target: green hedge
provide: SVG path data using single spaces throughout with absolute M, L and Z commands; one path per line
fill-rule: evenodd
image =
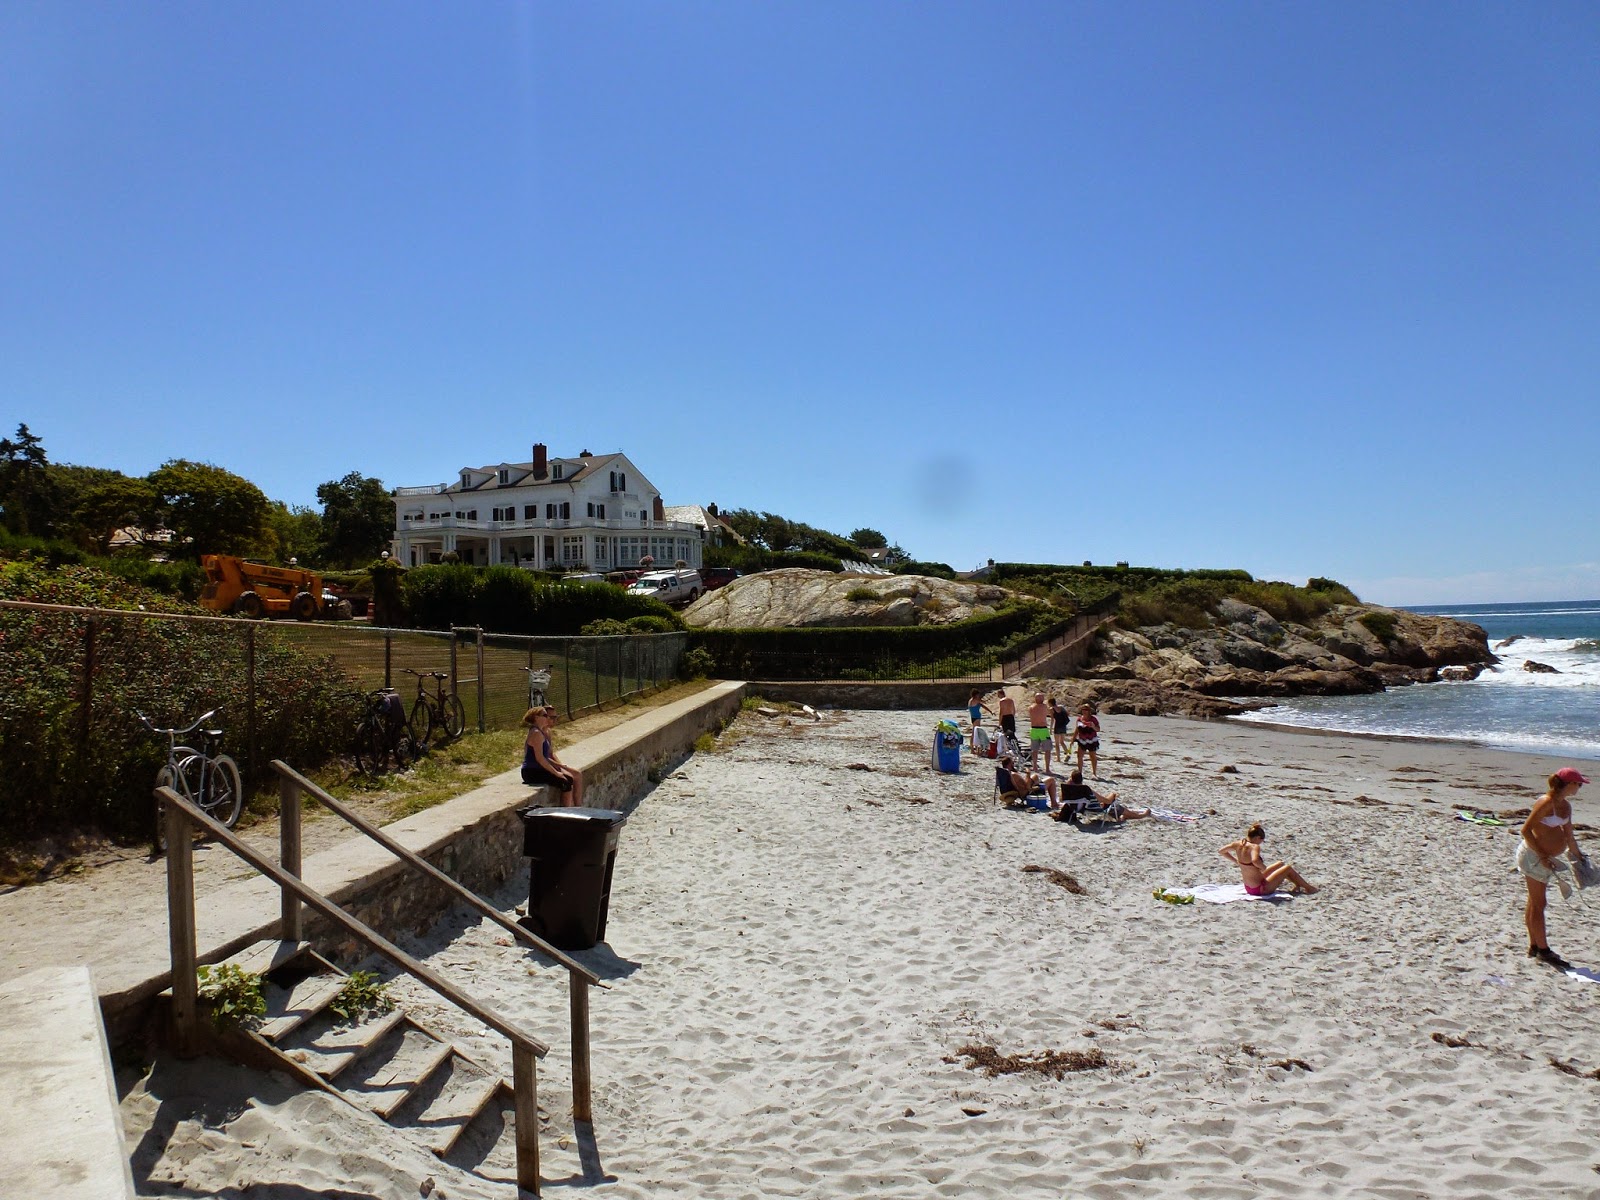
M 172 621 L 136 615 L 96 618 L 87 741 L 81 704 L 87 622 L 75 615 L 0 609 L 0 828 L 7 837 L 25 837 L 71 829 L 95 828 L 126 838 L 148 837 L 152 827 L 152 780 L 165 759 L 165 744 L 142 727 L 134 713 L 141 709 L 158 725 L 185 725 L 204 710 L 221 706 L 220 725 L 228 731 L 222 746 L 244 765 L 247 721 L 246 628 L 255 628 L 257 762 L 279 757 L 307 769 L 346 749 L 357 710 L 356 693 L 329 657 L 308 654 L 268 627 L 233 621 Z M 87 567 L 67 567 L 53 573 L 34 563 L 0 563 L 0 597 L 74 606 L 161 611 L 186 607 Z
M 707 546 L 704 553 L 704 561 L 706 566 L 731 566 L 746 574 L 791 567 L 821 570 L 839 573 L 843 571 L 843 562 L 838 558 L 819 553 L 799 551 L 771 552 L 757 546 Z
M 683 628 L 675 613 L 661 602 L 602 582 L 544 582 L 525 570 L 510 566 L 477 567 L 460 564 L 441 564 L 414 568 L 406 572 L 402 582 L 402 599 L 411 624 L 416 628 L 445 629 L 460 626 L 478 626 L 496 633 L 548 635 L 575 635 L 592 622 L 604 619 L 624 621 L 641 616 L 659 617 L 673 629 Z

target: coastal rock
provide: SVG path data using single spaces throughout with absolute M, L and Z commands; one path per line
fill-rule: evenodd
M 739 577 L 722 588 L 707 593 L 682 613 L 686 624 L 702 628 L 742 628 L 942 625 L 991 614 L 1013 594 L 998 586 L 922 576 L 866 576 L 796 568 L 788 568 Z M 871 592 L 871 598 L 861 598 L 862 592 Z
M 1557 674 L 1561 673 L 1558 669 L 1547 664 L 1532 659 L 1523 661 L 1522 668 L 1523 672 L 1546 674 Z
M 1469 666 L 1454 666 L 1442 668 L 1439 672 L 1439 680 L 1449 682 L 1466 682 L 1476 679 L 1483 669 L 1484 665 L 1473 665 Z
M 1523 635 L 1517 634 L 1503 639 L 1495 643 L 1493 649 L 1497 651 L 1511 646 L 1518 641 L 1522 639 Z
M 1236 715 L 1267 706 L 1264 702 L 1241 701 L 1206 695 L 1185 687 L 1164 685 L 1146 680 L 1106 680 L 1074 681 L 1042 680 L 1029 683 L 1065 702 L 1074 710 L 1081 703 L 1088 702 L 1100 714 L 1121 714 L 1141 716 L 1168 715 L 1204 719 L 1212 719 Z

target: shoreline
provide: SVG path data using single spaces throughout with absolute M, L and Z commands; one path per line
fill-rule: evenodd
M 1465 737 L 1453 737 L 1442 735 L 1387 733 L 1362 730 L 1345 730 L 1322 727 L 1304 726 L 1281 722 L 1253 720 L 1242 714 L 1217 717 L 1217 721 L 1234 722 L 1251 727 L 1324 736 L 1356 738 L 1460 746 L 1493 753 L 1565 761 L 1561 755 L 1543 751 L 1525 750 L 1493 744 Z M 1579 762 L 1593 762 L 1600 757 L 1600 745 L 1593 756 L 1573 755 Z M 1208 719 L 1175 715 L 1164 719 L 1183 720 L 1206 720 Z

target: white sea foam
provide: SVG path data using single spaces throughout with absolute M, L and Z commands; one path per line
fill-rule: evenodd
M 1558 687 L 1600 687 L 1600 647 L 1594 638 L 1558 639 L 1524 637 L 1518 639 L 1510 646 L 1496 652 L 1501 661 L 1485 671 L 1474 682 L 1480 685 Z M 1530 660 L 1555 668 L 1557 674 L 1529 671 L 1523 665 Z

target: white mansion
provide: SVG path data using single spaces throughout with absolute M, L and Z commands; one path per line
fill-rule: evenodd
M 692 567 L 701 566 L 703 544 L 724 530 L 714 510 L 697 506 L 665 507 L 657 490 L 622 453 L 595 456 L 586 451 L 573 458 L 549 458 L 545 444 L 534 444 L 531 461 L 462 469 L 457 483 L 395 488 L 396 520 L 392 554 L 401 565 L 412 566 L 438 562 L 444 554 L 454 551 L 462 562 L 479 565 L 512 564 L 532 568 L 555 566 L 601 571 L 637 566 L 645 555 L 664 568 L 682 560 Z

